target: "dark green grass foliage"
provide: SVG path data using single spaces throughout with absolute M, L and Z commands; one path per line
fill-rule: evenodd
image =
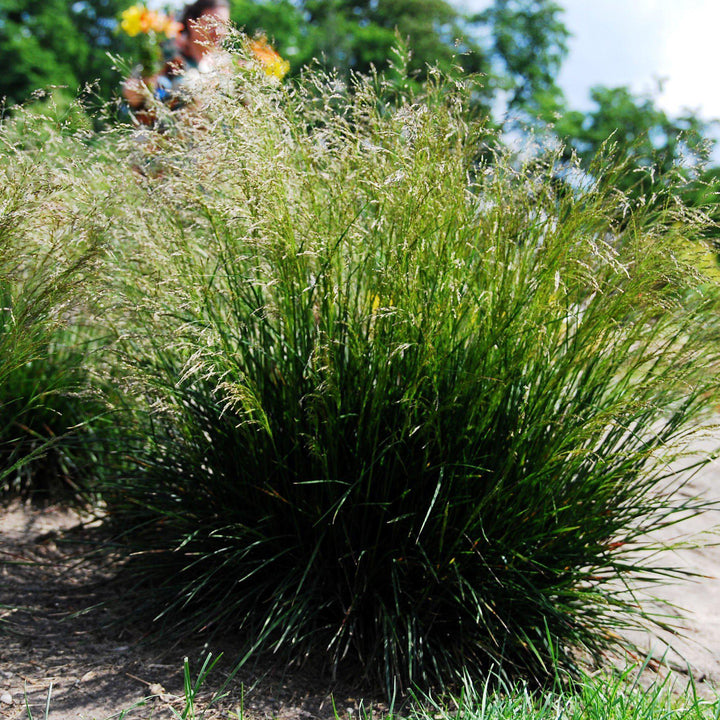
M 395 108 L 383 107 L 365 80 L 346 94 L 331 81 L 311 77 L 303 87 L 282 92 L 248 83 L 237 94 L 210 100 L 203 122 L 157 140 L 169 146 L 162 175 L 143 180 L 155 211 L 127 220 L 125 246 L 154 259 L 128 285 L 128 302 L 139 328 L 123 342 L 150 416 L 135 470 L 108 493 L 109 513 L 125 527 L 138 555 L 138 579 L 149 580 L 167 628 L 240 632 L 251 649 L 271 649 L 296 662 L 319 651 L 333 668 L 355 670 L 387 687 L 430 686 L 495 668 L 540 679 L 573 664 L 578 648 L 595 654 L 617 641 L 617 628 L 642 620 L 643 613 L 623 590 L 623 578 L 658 578 L 635 552 L 649 545 L 644 532 L 674 522 L 697 505 L 669 496 L 683 476 L 671 477 L 666 462 L 679 457 L 715 386 L 716 350 L 701 338 L 715 314 L 714 291 L 679 259 L 702 222 L 677 208 L 646 212 L 612 191 L 612 176 L 599 176 L 591 187 L 558 195 L 553 156 L 526 169 L 506 156 L 478 165 L 486 130 L 464 111 L 471 87 L 439 81 Z
M 87 340 L 79 339 L 77 330 L 58 329 L 45 343 L 36 345 L 33 359 L 11 371 L 0 386 L 0 472 L 5 477 L 0 487 L 0 496 L 6 499 L 19 497 L 37 502 L 58 501 L 89 502 L 92 485 L 98 468 L 101 428 L 108 423 L 104 419 L 106 407 L 99 393 L 91 389 L 88 368 L 88 356 L 94 348 Z

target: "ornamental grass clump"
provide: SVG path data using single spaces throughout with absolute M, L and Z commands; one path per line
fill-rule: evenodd
M 404 96 L 391 106 L 376 91 L 376 81 L 357 78 L 352 89 L 312 73 L 296 88 L 278 88 L 247 77 L 207 100 L 202 115 L 153 140 L 164 145 L 162 172 L 141 178 L 149 210 L 130 219 L 116 245 L 133 329 L 118 341 L 148 415 L 133 469 L 107 492 L 108 512 L 124 528 L 135 555 L 132 567 L 166 630 L 239 633 L 250 650 L 269 650 L 292 662 L 320 654 L 333 671 L 352 671 L 389 689 L 442 684 L 494 670 L 541 680 L 619 642 L 621 629 L 648 619 L 624 586 L 674 572 L 646 563 L 647 533 L 697 510 L 701 503 L 672 495 L 693 461 L 681 459 L 716 389 L 717 348 L 705 340 L 717 312 L 714 288 L 678 258 L 703 223 L 680 208 L 632 205 L 599 170 L 591 181 L 559 188 L 562 167 L 552 155 L 528 166 L 488 149 L 493 139 L 470 112 L 471 82 L 434 79 L 420 96 Z M 137 252 L 148 261 L 143 268 L 130 262 Z
M 72 448 L 78 449 L 78 428 L 103 410 L 100 401 L 88 396 L 87 371 L 83 366 L 88 343 L 82 329 L 89 295 L 94 289 L 95 272 L 101 250 L 102 230 L 97 211 L 98 199 L 90 191 L 86 179 L 93 174 L 83 139 L 60 129 L 47 118 L 17 107 L 13 115 L 0 123 L 0 497 L 17 495 L 46 498 L 54 491 L 68 491 L 76 496 L 81 481 L 79 469 L 84 463 Z

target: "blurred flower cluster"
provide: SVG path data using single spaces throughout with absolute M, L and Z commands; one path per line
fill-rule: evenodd
M 182 25 L 169 15 L 150 9 L 139 3 L 128 8 L 122 12 L 120 27 L 129 37 L 134 37 L 140 34 L 148 34 L 152 33 L 159 36 L 164 36 L 165 39 L 174 38 L 182 29 Z
M 153 74 L 159 70 L 163 60 L 172 53 L 169 47 L 169 41 L 173 40 L 182 31 L 182 24 L 176 21 L 171 14 L 149 9 L 140 2 L 128 8 L 121 13 L 120 29 L 131 38 L 138 37 L 140 44 L 139 51 L 140 67 L 137 72 L 144 76 Z
M 147 77 L 159 71 L 163 60 L 171 57 L 175 48 L 172 42 L 182 30 L 183 26 L 173 18 L 171 14 L 149 9 L 143 3 L 136 3 L 121 13 L 120 30 L 130 37 L 138 38 L 139 44 L 140 67 L 136 68 L 138 76 Z M 262 35 L 250 40 L 248 47 L 250 54 L 267 75 L 281 81 L 290 69 L 290 65 L 269 43 L 266 36 Z
M 250 41 L 249 46 L 250 51 L 255 60 L 259 63 L 267 75 L 282 80 L 290 68 L 289 62 L 283 59 L 280 55 L 268 42 L 266 36 L 260 36 Z

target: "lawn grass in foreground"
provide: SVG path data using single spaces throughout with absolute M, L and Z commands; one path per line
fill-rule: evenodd
M 458 699 L 451 703 L 452 708 L 432 700 L 425 704 L 423 710 L 409 713 L 413 720 L 423 720 L 430 717 L 434 720 L 514 720 L 518 718 L 525 720 L 557 720 L 561 718 L 572 720 L 715 720 L 720 714 L 720 702 L 719 698 L 705 699 L 697 694 L 692 683 L 679 693 L 672 685 L 672 680 L 668 679 L 641 684 L 635 676 L 636 668 L 631 668 L 622 673 L 601 672 L 592 677 L 584 675 L 572 690 L 538 693 L 521 686 L 516 686 L 505 691 L 489 691 L 487 686 L 479 689 L 470 688 Z
M 505 685 L 491 680 L 479 685 L 467 684 L 459 695 L 415 696 L 404 703 L 402 707 L 383 712 L 367 710 L 364 701 L 360 699 L 358 707 L 339 709 L 331 697 L 330 702 L 335 720 L 485 720 L 640 720 L 716 720 L 720 715 L 720 697 L 709 698 L 699 695 L 691 681 L 680 691 L 669 678 L 640 682 L 637 667 L 631 667 L 623 672 L 602 672 L 579 678 L 570 689 L 560 689 L 561 683 L 541 693 L 522 684 Z M 113 718 L 170 717 L 186 720 L 219 719 L 236 720 L 255 720 L 259 717 L 246 701 L 253 694 L 241 687 L 238 697 L 221 689 L 213 694 L 211 676 L 213 663 L 209 655 L 195 679 L 186 657 L 183 671 L 184 685 L 182 696 L 151 695 L 116 714 Z M 25 713 L 27 720 L 46 720 L 52 716 L 52 685 L 42 708 L 32 707 L 26 700 Z M 283 709 L 283 717 L 293 717 L 293 710 Z

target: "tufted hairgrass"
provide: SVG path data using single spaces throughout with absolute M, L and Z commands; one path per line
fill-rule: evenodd
M 116 226 L 114 274 L 126 299 L 117 347 L 135 386 L 133 465 L 106 493 L 109 516 L 124 528 L 134 557 L 132 579 L 145 588 L 163 631 L 239 633 L 250 651 L 273 651 L 289 662 L 320 654 L 333 672 L 350 672 L 387 688 L 431 687 L 499 670 L 543 682 L 559 668 L 573 671 L 581 654 L 596 656 L 621 641 L 622 628 L 651 621 L 628 589 L 628 582 L 654 582 L 676 572 L 648 565 L 648 532 L 699 511 L 703 503 L 674 494 L 698 462 L 684 455 L 716 392 L 717 345 L 707 342 L 717 319 L 716 287 L 685 261 L 685 241 L 701 234 L 704 220 L 675 205 L 635 204 L 614 190 L 612 170 L 598 166 L 590 180 L 559 191 L 558 174 L 566 170 L 552 154 L 529 163 L 490 150 L 487 127 L 467 111 L 471 82 L 432 78 L 423 96 L 406 96 L 389 106 L 375 80 L 358 78 L 351 90 L 312 72 L 298 87 L 281 89 L 243 78 L 204 97 L 204 110 L 132 150 L 152 155 L 152 168 L 128 191 L 127 216 Z
M 81 368 L 88 343 L 82 332 L 83 314 L 97 278 L 95 273 L 101 253 L 103 229 L 96 210 L 98 198 L 93 196 L 86 181 L 90 160 L 82 139 L 69 134 L 46 118 L 39 117 L 30 109 L 16 108 L 13 116 L 5 118 L 0 125 L 0 495 L 47 496 L 50 491 L 67 490 L 74 494 L 78 488 L 80 457 L 73 458 L 70 448 L 77 440 L 76 434 L 71 441 L 68 432 L 102 411 L 101 402 L 87 395 L 86 370 Z

